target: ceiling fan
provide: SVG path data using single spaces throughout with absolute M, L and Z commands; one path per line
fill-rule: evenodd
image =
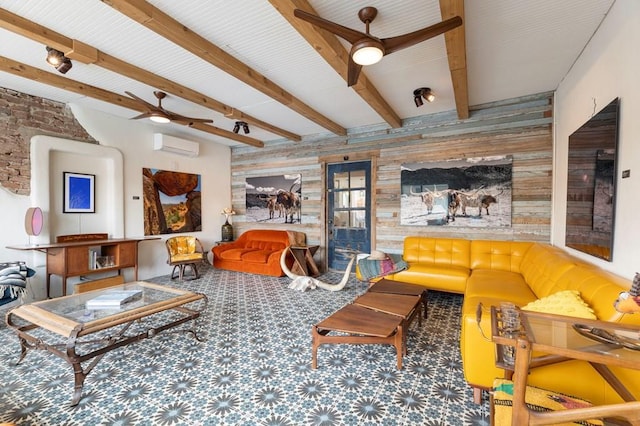
M 144 113 L 132 118 L 133 119 L 149 118 L 151 120 L 158 123 L 164 123 L 173 122 L 184 125 L 191 126 L 195 123 L 213 123 L 213 120 L 209 119 L 195 118 L 183 116 L 169 111 L 163 108 L 161 101 L 168 95 L 161 91 L 154 91 L 154 95 L 158 100 L 158 104 L 157 106 L 147 102 L 143 99 L 130 92 L 125 91 L 126 94 L 143 105 L 146 110 Z
M 362 66 L 376 63 L 384 56 L 437 36 L 462 25 L 462 18 L 457 16 L 419 30 L 399 36 L 380 39 L 369 34 L 369 25 L 377 15 L 377 9 L 373 7 L 364 7 L 358 13 L 359 18 L 366 26 L 365 33 L 345 27 L 299 9 L 294 9 L 294 16 L 332 33 L 346 40 L 352 44 L 348 66 L 348 86 L 352 86 L 357 82 Z

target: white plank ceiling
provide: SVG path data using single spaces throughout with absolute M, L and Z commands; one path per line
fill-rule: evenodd
M 605 16 L 614 0 L 466 0 L 464 21 L 467 53 L 469 104 L 476 105 L 555 89 L 566 74 Z M 258 72 L 321 114 L 348 130 L 371 125 L 386 125 L 383 120 L 307 42 L 267 0 L 147 0 L 154 6 Z M 90 45 L 102 52 L 176 82 L 270 124 L 303 137 L 317 137 L 332 132 L 159 35 L 99 0 L 0 0 L 0 8 L 68 37 Z M 378 64 L 362 68 L 364 73 L 399 117 L 403 119 L 456 109 L 443 35 L 384 57 Z M 364 26 L 357 17 L 358 10 L 366 5 L 378 7 L 378 16 L 371 25 L 371 34 L 381 38 L 404 34 L 441 21 L 439 0 L 309 0 L 319 16 L 364 32 Z M 75 103 L 126 118 L 134 117 L 138 112 L 24 78 L 0 70 L 0 86 L 67 103 Z M 97 66 L 73 61 L 73 68 L 63 77 L 121 94 L 128 90 L 154 104 L 154 87 Z M 61 76 L 45 62 L 45 45 L 0 27 L 0 55 Z M 162 104 L 167 109 L 183 115 L 213 119 L 216 127 L 230 131 L 235 121 L 217 112 L 170 94 Z M 240 142 L 171 123 L 165 126 L 222 144 L 236 145 Z M 424 86 L 431 87 L 437 95 L 437 101 L 417 108 L 413 101 L 412 90 Z M 252 126 L 250 136 L 267 144 L 283 136 Z

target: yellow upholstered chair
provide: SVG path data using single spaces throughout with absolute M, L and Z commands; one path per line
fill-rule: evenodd
M 174 266 L 171 275 L 171 279 L 176 279 L 175 273 L 178 268 L 178 279 L 183 280 L 185 269 L 190 266 L 194 280 L 200 277 L 199 276 L 196 264 L 205 260 L 205 255 L 203 247 L 201 243 L 196 237 L 190 236 L 176 236 L 168 238 L 165 242 L 168 255 L 167 264 Z

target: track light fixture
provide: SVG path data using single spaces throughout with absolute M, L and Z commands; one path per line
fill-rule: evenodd
M 429 102 L 433 102 L 435 100 L 435 96 L 431 89 L 423 87 L 424 88 L 415 89 L 413 93 L 414 97 L 414 101 L 417 108 L 423 105 L 423 98 Z
M 72 63 L 70 59 L 65 56 L 63 52 L 47 46 L 46 48 L 47 52 L 47 57 L 46 59 L 47 63 L 57 69 L 60 73 L 64 74 L 72 68 Z
M 236 121 L 233 130 L 233 132 L 237 134 L 237 132 L 238 134 L 241 126 L 245 135 L 250 133 L 250 129 L 249 128 L 248 123 L 247 123 L 243 121 Z

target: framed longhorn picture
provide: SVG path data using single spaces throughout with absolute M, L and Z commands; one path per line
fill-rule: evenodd
M 512 156 L 495 156 L 449 160 L 424 163 L 403 163 L 401 171 L 401 225 L 466 227 L 511 227 L 512 171 Z
M 301 174 L 286 174 L 281 175 L 246 178 L 245 188 L 246 202 L 246 218 L 248 222 L 275 223 L 301 223 Z

